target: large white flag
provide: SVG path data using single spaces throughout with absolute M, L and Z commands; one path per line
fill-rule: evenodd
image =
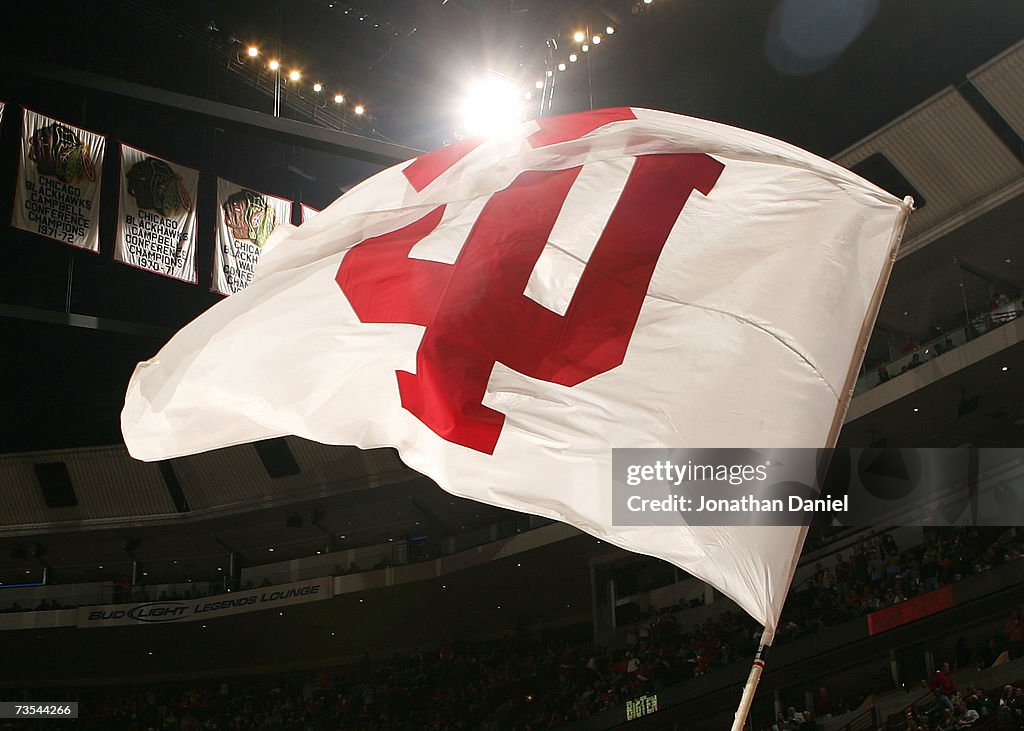
M 667 113 L 625 107 L 526 123 L 512 136 L 462 142 L 377 174 L 300 227 L 279 231 L 267 242 L 252 285 L 208 311 L 176 336 L 154 359 L 138 366 L 129 387 L 121 424 L 131 454 L 150 461 L 287 434 L 335 444 L 397 447 L 407 463 L 455 494 L 564 521 L 621 547 L 669 560 L 721 589 L 771 631 L 777 622 L 804 536 L 801 527 L 615 527 L 611 522 L 612 447 L 821 447 L 833 444 L 909 206 L 829 161 L 760 135 Z

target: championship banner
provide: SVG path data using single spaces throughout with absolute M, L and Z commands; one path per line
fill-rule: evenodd
M 249 286 L 263 246 L 277 225 L 290 223 L 291 201 L 260 193 L 223 179 L 218 178 L 217 191 L 218 214 L 213 290 L 229 296 Z
M 320 210 L 304 204 L 300 204 L 301 216 L 301 223 L 305 223 L 310 220 L 318 214 Z
M 138 149 L 121 143 L 121 174 L 117 231 L 114 260 L 148 271 L 192 283 L 197 281 L 196 255 L 196 204 L 200 171 L 170 163 Z
M 14 227 L 95 252 L 99 251 L 99 226 L 100 184 L 105 141 L 101 135 L 60 122 L 24 109 L 19 169 L 12 223 Z
M 332 578 L 321 578 L 313 580 L 189 600 L 168 600 L 115 605 L 78 607 L 77 612 L 76 627 L 83 628 L 118 626 L 192 621 L 214 619 L 225 616 L 277 608 L 331 598 Z

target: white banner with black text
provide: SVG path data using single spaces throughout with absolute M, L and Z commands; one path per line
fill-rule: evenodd
M 103 136 L 24 109 L 18 174 L 12 220 L 14 227 L 95 252 L 99 251 L 99 225 L 100 183 L 105 144 Z
M 118 222 L 114 256 L 115 260 L 144 270 L 192 283 L 197 281 L 195 252 L 196 240 L 196 204 L 198 189 L 199 171 L 171 163 L 141 150 L 122 143 Z
M 227 295 L 234 294 L 248 286 L 263 247 L 270 235 L 279 225 L 290 223 L 292 202 L 266 194 L 260 193 L 218 177 L 217 188 L 218 217 L 213 282 L 213 290 Z

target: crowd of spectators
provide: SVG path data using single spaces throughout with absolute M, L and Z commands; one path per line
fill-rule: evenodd
M 1021 557 L 1024 546 L 1019 538 L 1004 536 L 1002 530 L 969 528 L 928 528 L 923 544 L 901 551 L 890 532 L 859 543 L 846 555 L 839 553 L 833 566 L 818 564 L 812 577 L 794 590 L 788 599 L 774 644 L 778 645 L 898 603 L 998 565 Z M 737 658 L 752 657 L 760 636 L 760 628 L 744 614 L 736 610 L 725 612 L 681 633 L 679 641 L 686 649 L 681 658 L 692 667 L 692 675 L 700 676 L 717 666 L 730 664 Z M 638 624 L 641 636 L 667 621 L 665 614 L 674 615 L 681 607 L 673 606 L 658 612 L 649 612 Z M 1023 620 L 1013 635 L 1017 654 L 1024 653 L 1024 624 Z
M 437 651 L 394 657 L 375 666 L 368 654 L 358 666 L 313 674 L 294 674 L 267 681 L 248 681 L 161 691 L 117 692 L 82 697 L 85 728 L 196 731 L 203 729 L 349 729 L 373 731 L 512 728 L 523 731 L 553 728 L 622 705 L 627 701 L 753 656 L 761 629 L 742 612 L 731 608 L 697 624 L 686 624 L 686 611 L 674 606 L 651 611 L 629 629 L 623 648 L 612 650 L 565 638 L 542 638 L 533 630 L 493 643 L 444 642 Z M 890 533 L 875 537 L 856 546 L 847 558 L 839 554 L 833 567 L 817 566 L 813 577 L 795 590 L 786 606 L 776 643 L 786 642 L 903 600 L 1020 556 L 1020 543 L 991 529 L 929 529 L 921 546 L 901 551 Z M 812 708 L 785 714 L 775 722 L 776 731 L 815 731 L 815 717 L 841 713 L 859 704 L 859 697 L 835 698 L 821 687 Z M 993 638 L 991 651 L 1024 650 L 1024 623 L 1018 611 L 1008 621 L 1004 638 Z M 960 718 L 953 695 L 945 709 Z
M 200 683 L 155 689 L 60 693 L 62 698 L 80 702 L 81 728 L 115 731 L 445 731 L 510 728 L 522 731 L 556 728 L 608 707 L 621 707 L 624 700 L 677 680 L 664 669 L 672 663 L 647 665 L 633 651 L 620 655 L 588 650 L 564 640 L 546 640 L 522 633 L 499 642 L 476 644 L 445 641 L 430 651 L 393 656 L 385 662 L 373 662 L 367 654 L 361 663 L 337 669 L 285 674 L 280 676 Z M 906 731 L 950 731 L 969 728 L 982 719 L 1001 714 L 1018 729 L 1024 719 L 1024 690 L 1008 684 L 998 698 L 969 686 L 961 695 L 949 677 L 948 665 L 937 673 L 932 685 L 951 702 L 908 712 Z M 844 702 L 820 687 L 812 709 L 780 711 L 773 724 L 760 726 L 761 731 L 816 731 L 821 728 L 816 718 L 844 712 Z M 658 631 L 638 641 L 638 646 L 656 647 L 675 631 L 663 617 Z M 10 722 L 0 729 L 57 729 L 62 722 Z
M 619 703 L 652 678 L 638 677 L 637 663 L 602 652 L 587 655 L 567 640 L 547 640 L 522 633 L 502 641 L 483 644 L 444 642 L 435 651 L 394 657 L 383 663 L 374 663 L 368 656 L 359 665 L 328 671 L 292 674 L 268 680 L 254 679 L 159 690 L 78 693 L 74 696 L 80 703 L 83 729 L 187 731 L 214 729 L 257 731 L 284 730 L 433 731 L 509 727 L 528 729 L 551 728 Z
M 817 566 L 813 577 L 790 595 L 778 635 L 781 641 L 832 626 L 847 619 L 882 609 L 1021 557 L 1024 547 L 1020 538 L 1005 536 L 999 529 L 957 528 L 925 528 L 923 544 L 901 551 L 891 534 L 887 533 L 857 545 L 848 556 L 838 554 L 833 567 Z
M 971 685 L 961 692 L 953 681 L 948 663 L 944 663 L 941 669 L 936 672 L 929 684 L 935 695 L 936 703 L 911 706 L 905 713 L 906 725 L 901 731 L 959 731 L 983 726 L 993 731 L 1018 731 L 1024 728 L 1024 688 L 1014 684 L 1006 684 L 1001 689 L 989 692 Z

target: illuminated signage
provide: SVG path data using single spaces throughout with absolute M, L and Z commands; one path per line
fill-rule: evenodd
M 634 720 L 658 711 L 658 699 L 656 694 L 642 696 L 626 702 L 626 721 Z

